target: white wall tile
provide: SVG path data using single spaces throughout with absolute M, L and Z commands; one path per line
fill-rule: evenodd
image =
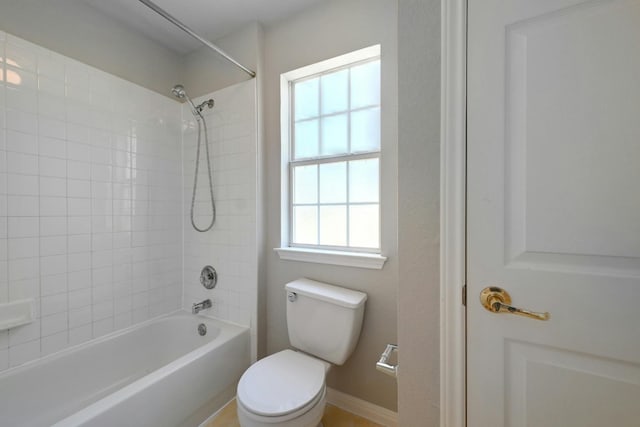
M 58 333 L 68 329 L 68 315 L 66 311 L 65 312 L 59 313 L 41 318 L 41 336 L 44 337 Z
M 67 219 L 68 227 L 68 231 L 69 235 L 87 234 L 91 232 L 91 216 L 69 216 Z
M 41 135 L 40 135 L 38 139 L 38 145 L 39 155 L 42 156 L 66 159 L 66 147 L 67 143 L 63 140 Z
M 41 343 L 41 355 L 44 356 L 51 354 L 64 349 L 69 345 L 68 340 L 68 331 L 65 329 L 64 331 L 48 336 L 42 338 Z
M 24 299 L 33 298 L 38 298 L 39 294 L 39 281 L 37 277 L 33 277 L 33 278 L 21 280 L 11 280 L 9 283 L 9 301 Z
M 79 198 L 71 197 L 66 200 L 67 204 L 68 214 L 70 217 L 85 216 L 91 215 L 91 199 L 87 198 Z M 74 188 L 81 188 L 81 186 L 74 186 Z
M 48 177 L 40 177 L 39 188 L 39 193 L 41 196 L 60 197 L 67 197 L 67 180 L 62 178 Z
M 15 130 L 15 131 L 27 133 L 36 134 L 38 130 L 38 116 L 35 114 L 22 111 L 14 110 L 6 110 L 6 128 Z
M 9 332 L 9 346 L 12 347 L 17 345 L 35 340 L 40 338 L 40 323 L 39 319 L 23 327 L 10 329 Z
M 10 174 L 7 175 L 7 194 L 11 195 L 26 196 L 39 196 L 39 183 L 38 176 L 34 175 Z
M 20 85 L 0 85 L 0 302 L 33 297 L 37 308 L 37 322 L 0 334 L 0 371 L 83 342 L 178 308 L 182 299 L 181 224 L 182 187 L 181 183 L 180 124 L 181 107 L 177 102 L 17 38 L 0 36 L 0 53 L 7 46 L 16 64 L 8 66 L 13 75 L 23 80 Z M 155 270 L 153 277 L 148 276 L 150 264 Z
M 92 326 L 90 323 L 69 330 L 69 345 L 77 345 L 89 341 L 92 337 Z
M 63 273 L 64 274 L 59 274 L 47 276 L 42 276 L 40 279 L 40 284 L 41 294 L 43 297 L 49 295 L 62 294 L 66 295 L 67 289 L 67 274 Z
M 73 310 L 79 309 L 83 309 L 91 305 L 91 289 L 80 289 L 68 293 L 68 298 L 69 310 L 72 310 L 69 315 L 70 315 L 70 325 L 71 321 Z M 73 319 L 80 315 L 76 313 L 77 314 L 73 314 Z M 88 314 L 86 318 L 91 318 Z
M 9 366 L 14 367 L 25 363 L 40 357 L 40 340 L 33 341 L 17 345 L 10 347 L 9 352 Z
M 7 84 L 5 95 L 6 109 L 13 109 L 29 113 L 37 113 L 37 93 L 36 89 L 37 83 L 36 77 L 34 73 L 26 72 L 7 67 L 7 74 L 12 73 L 19 75 L 21 82 L 19 87 L 12 86 Z
M 83 162 L 89 162 L 91 158 L 91 151 L 90 146 L 83 143 L 75 142 L 67 142 L 66 149 L 67 159 Z
M 91 180 L 91 168 L 89 163 L 70 160 L 66 161 L 66 172 L 67 176 L 71 179 L 84 180 Z
M 38 140 L 36 135 L 8 129 L 6 133 L 6 150 L 11 151 L 29 154 L 38 154 Z
M 69 254 L 82 253 L 88 253 L 91 249 L 91 235 L 85 234 L 71 235 L 72 228 L 69 224 L 69 231 L 70 234 L 67 238 L 67 250 Z
M 8 216 L 19 217 L 35 217 L 39 216 L 39 198 L 36 196 L 23 196 L 9 195 L 7 199 L 8 201 Z M 14 194 L 20 191 L 13 189 Z
M 39 256 L 39 239 L 36 237 L 29 238 L 18 238 L 8 239 L 8 259 L 14 259 L 27 258 L 37 256 Z
M 68 272 L 76 272 L 85 270 L 89 270 L 91 267 L 91 253 L 87 251 L 88 252 L 69 253 L 67 261 L 68 265 Z
M 62 312 L 66 312 L 68 308 L 67 303 L 68 298 L 67 294 L 54 294 L 56 295 L 44 296 L 41 299 L 41 315 L 43 318 L 50 315 L 57 314 Z
M 38 217 L 9 217 L 8 220 L 8 234 L 9 238 L 38 237 L 39 235 L 39 224 L 40 222 Z
M 67 199 L 63 197 L 40 197 L 40 215 L 45 216 L 67 216 Z
M 48 177 L 58 177 L 65 178 L 67 175 L 67 164 L 66 160 L 62 159 L 46 157 L 43 156 L 39 158 L 40 175 Z
M 88 270 L 76 271 L 68 271 L 68 287 L 69 291 L 90 288 L 92 285 L 92 277 L 91 270 L 87 269 Z
M 40 217 L 40 236 L 62 236 L 67 234 L 67 217 L 57 217 L 49 216 L 47 217 Z
M 63 140 L 66 138 L 66 123 L 63 121 L 53 119 L 45 117 L 40 117 L 38 123 L 39 121 L 39 135 L 41 136 L 53 138 Z

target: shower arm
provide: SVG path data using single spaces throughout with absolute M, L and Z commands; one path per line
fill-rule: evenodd
M 188 34 L 192 37 L 208 47 L 241 69 L 252 77 L 256 76 L 255 72 L 244 66 L 237 61 L 217 46 L 196 33 L 180 21 L 154 3 L 150 0 L 138 0 L 143 4 L 170 22 Z

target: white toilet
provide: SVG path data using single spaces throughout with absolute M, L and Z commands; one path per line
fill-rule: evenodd
M 290 344 L 300 351 L 285 350 L 267 357 L 253 364 L 242 376 L 238 384 L 237 399 L 238 417 L 241 427 L 315 427 L 319 425 L 325 408 L 326 396 L 325 376 L 332 364 L 342 365 L 352 353 L 357 343 L 361 328 L 367 294 L 307 279 L 300 279 L 286 284 L 287 304 L 287 321 Z

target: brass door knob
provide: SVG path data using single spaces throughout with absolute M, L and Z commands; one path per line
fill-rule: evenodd
M 506 313 L 513 314 L 544 321 L 549 320 L 550 316 L 549 312 L 535 312 L 515 307 L 511 305 L 511 297 L 504 289 L 497 287 L 485 287 L 480 294 L 480 301 L 484 308 L 493 313 Z

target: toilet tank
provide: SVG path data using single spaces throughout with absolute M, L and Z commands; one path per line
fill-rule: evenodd
M 357 343 L 362 326 L 365 303 L 367 297 L 365 293 L 303 278 L 289 283 L 285 286 L 287 297 L 287 323 L 290 342 L 292 346 L 302 351 L 337 365 L 342 365 L 352 353 Z

